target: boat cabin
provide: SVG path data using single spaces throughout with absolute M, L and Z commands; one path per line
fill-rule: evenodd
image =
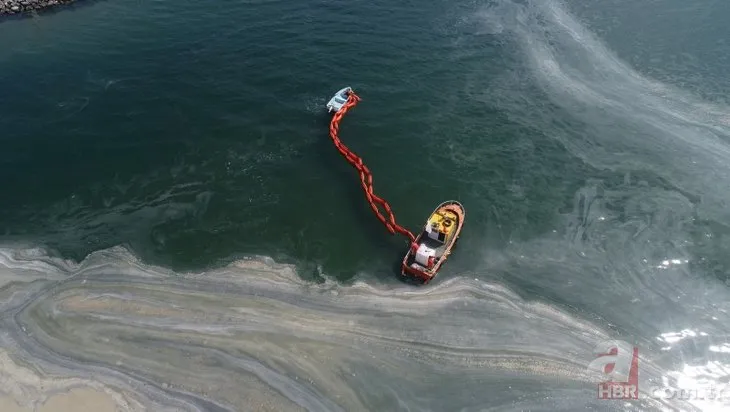
M 455 232 L 458 217 L 454 212 L 446 210 L 439 210 L 430 216 L 425 228 L 425 232 L 430 239 L 435 240 L 442 244 L 448 243 Z
M 424 267 L 429 269 L 433 267 L 438 259 L 442 256 L 446 245 L 450 243 L 453 237 L 456 232 L 458 217 L 454 212 L 447 210 L 438 210 L 431 215 L 425 226 L 424 232 L 421 237 L 421 241 L 414 253 L 416 263 Z

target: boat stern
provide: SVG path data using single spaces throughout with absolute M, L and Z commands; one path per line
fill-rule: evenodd
M 431 271 L 415 262 L 408 264 L 407 262 L 410 252 L 409 253 L 404 260 L 401 266 L 401 275 L 405 278 L 409 278 L 417 280 L 425 284 L 429 283 L 434 277 L 435 277 L 436 273 Z

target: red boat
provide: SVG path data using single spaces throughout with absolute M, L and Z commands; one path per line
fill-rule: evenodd
M 401 275 L 408 277 L 412 277 L 427 283 L 435 277 L 451 253 L 459 237 L 465 218 L 465 208 L 457 201 L 447 201 L 437 207 L 427 221 L 423 231 L 418 236 L 408 252 L 402 262 Z

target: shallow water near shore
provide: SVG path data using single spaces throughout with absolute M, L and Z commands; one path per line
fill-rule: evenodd
M 351 411 L 362 410 L 725 410 L 730 404 L 730 346 L 727 182 L 730 171 L 730 111 L 724 67 L 727 7 L 714 1 L 694 6 L 671 0 L 651 8 L 623 0 L 577 2 L 500 0 L 423 5 L 386 2 L 244 2 L 213 7 L 199 2 L 157 2 L 146 5 L 124 0 L 98 3 L 29 19 L 0 21 L 0 39 L 11 39 L 0 52 L 0 176 L 5 184 L 0 208 L 0 406 L 61 410 L 68 399 L 94 399 L 96 411 L 114 404 L 121 410 Z M 404 239 L 390 236 L 369 211 L 355 174 L 330 144 L 325 104 L 331 94 L 348 84 L 363 98 L 341 125 L 341 138 L 367 162 L 375 177 L 375 190 L 392 204 L 400 224 L 415 230 L 438 202 L 455 198 L 466 206 L 468 217 L 461 244 L 435 282 L 423 288 L 401 283 L 393 270 L 406 247 Z M 598 374 L 587 370 L 597 343 L 622 340 L 640 348 L 640 401 L 596 400 Z M 657 396 L 656 388 L 693 389 L 698 394 L 686 399 Z M 697 26 L 695 31 L 676 31 L 678 17 Z M 725 398 L 700 399 L 714 390 Z

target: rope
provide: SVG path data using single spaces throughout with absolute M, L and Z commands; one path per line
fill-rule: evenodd
M 386 201 L 375 194 L 373 190 L 373 180 L 372 175 L 369 169 L 363 162 L 361 158 L 354 153 L 342 143 L 338 136 L 339 124 L 345 114 L 359 102 L 360 98 L 351 90 L 347 101 L 342 108 L 335 113 L 330 124 L 330 136 L 335 146 L 351 165 L 357 169 L 359 173 L 362 187 L 365 193 L 367 200 L 376 216 L 386 227 L 391 234 L 399 233 L 409 238 L 412 245 L 415 241 L 415 236 L 409 231 L 396 223 L 394 214 L 390 206 Z M 378 207 L 379 204 L 388 215 L 388 219 L 385 218 Z

